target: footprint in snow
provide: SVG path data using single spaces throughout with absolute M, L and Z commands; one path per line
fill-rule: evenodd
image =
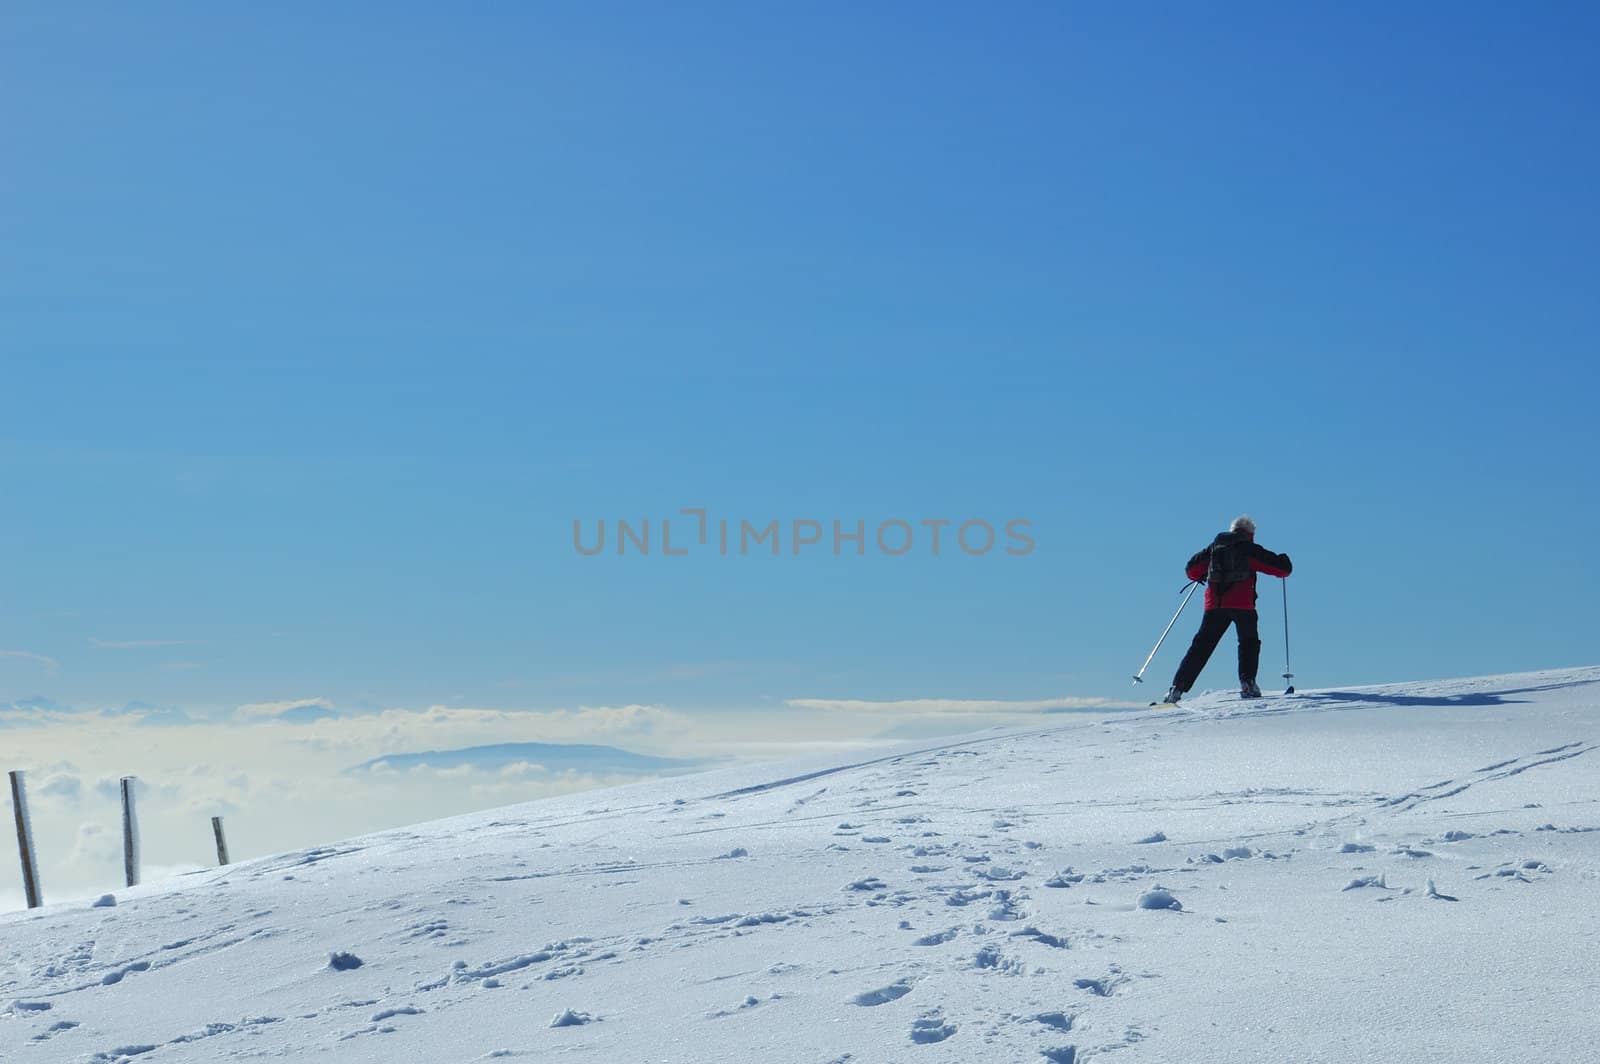
M 942 1015 L 937 1012 L 933 1012 L 917 1019 L 913 1022 L 910 1034 L 911 1041 L 918 1044 L 931 1044 L 945 1041 L 957 1032 L 957 1026 L 943 1019 Z
M 1500 878 L 1514 879 L 1519 882 L 1531 883 L 1536 881 L 1530 873 L 1551 873 L 1552 869 L 1542 861 L 1530 860 L 1517 865 L 1515 862 L 1503 864 L 1493 873 L 1486 872 L 1473 878 L 1477 880 Z
M 1080 990 L 1084 990 L 1098 997 L 1110 997 L 1127 981 L 1127 977 L 1114 967 L 1112 973 L 1100 978 L 1078 978 L 1073 981 L 1073 985 Z
M 807 914 L 797 912 L 793 914 L 787 913 L 765 913 L 746 916 L 736 922 L 733 926 L 746 928 L 770 924 L 781 923 L 789 920 L 793 916 L 803 916 Z
M 989 910 L 989 918 L 998 921 L 1017 921 L 1025 918 L 1025 914 L 1018 906 L 1010 890 L 997 890 L 993 892 L 996 904 Z
M 30 1040 L 36 1043 L 46 1041 L 64 1032 L 78 1027 L 79 1023 L 72 1021 L 58 1021 L 50 1026 L 47 1030 L 33 1036 Z
M 1459 901 L 1459 898 L 1441 893 L 1437 890 L 1433 879 L 1428 879 L 1426 886 L 1426 894 L 1430 899 L 1453 902 Z
M 413 925 L 405 930 L 405 938 L 436 938 L 445 937 L 449 932 L 449 925 L 447 920 L 432 920 Z
M 370 1022 L 377 1023 L 400 1016 L 413 1016 L 422 1014 L 422 1010 L 412 1006 L 401 1007 L 382 1010 L 373 1015 Z
M 101 980 L 102 985 L 110 986 L 119 983 L 129 974 L 147 971 L 151 966 L 149 961 L 138 961 L 106 973 Z
M 946 895 L 946 905 L 954 907 L 965 907 L 976 901 L 992 897 L 994 893 L 992 890 L 969 890 L 965 888 L 957 888 Z M 934 890 L 942 892 L 945 888 L 935 888 Z
M 152 1044 L 140 1044 L 123 1046 L 104 1052 L 98 1053 L 90 1058 L 91 1064 L 111 1064 L 124 1058 L 138 1056 L 155 1051 L 159 1046 Z
M 894 1001 L 910 993 L 912 989 L 911 984 L 903 980 L 881 988 L 861 993 L 850 999 L 853 1004 L 864 1007 L 874 1007 Z
M 1353 879 L 1341 890 L 1346 891 L 1367 888 L 1388 889 L 1384 876 L 1366 876 Z
M 1070 948 L 1068 941 L 1060 937 L 1046 933 L 1031 925 L 1012 933 L 1011 937 L 1017 937 L 1031 939 L 1051 948 L 1062 949 Z
M 996 945 L 988 945 L 979 950 L 973 961 L 973 967 L 982 970 L 991 970 L 1012 975 L 1023 974 L 1026 965 L 1013 958 L 1005 958 Z

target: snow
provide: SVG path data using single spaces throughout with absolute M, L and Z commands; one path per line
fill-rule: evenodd
M 1143 909 L 1154 910 L 1182 910 L 1182 904 L 1170 891 L 1162 887 L 1158 886 L 1140 895 L 1138 902 L 1138 906 Z
M 372 1061 L 538 1060 L 841 1064 L 997 1061 L 1531 1061 L 1587 1059 L 1600 977 L 1600 881 L 1600 668 L 1326 691 L 1245 702 L 1203 694 L 1178 707 L 907 745 L 855 763 L 837 756 L 729 768 L 519 805 L 119 890 L 113 907 L 76 903 L 0 915 L 0 1060 L 165 1063 L 269 1057 Z

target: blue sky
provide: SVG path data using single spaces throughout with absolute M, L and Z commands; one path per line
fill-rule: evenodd
M 1596 338 L 1597 15 L 1588 5 L 1184 5 L 665 5 L 584 3 L 225 10 L 212 5 L 11 5 L 0 19 L 0 366 L 0 650 L 0 703 L 39 695 L 78 709 L 143 702 L 211 716 L 241 705 L 320 698 L 342 713 L 450 704 L 522 711 L 648 703 L 688 714 L 783 715 L 788 700 L 1119 698 L 1174 606 L 1184 559 L 1242 509 L 1258 518 L 1262 543 L 1291 553 L 1295 670 L 1306 687 L 1592 663 L 1594 658 Z M 687 506 L 739 521 L 1028 520 L 1031 553 L 744 557 L 579 556 L 572 523 L 672 518 Z M 1282 671 L 1276 585 L 1263 602 L 1266 674 Z M 1197 613 L 1151 667 L 1164 687 Z M 1200 685 L 1231 683 L 1228 648 Z

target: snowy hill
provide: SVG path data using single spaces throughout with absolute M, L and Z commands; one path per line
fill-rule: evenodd
M 861 763 L 822 759 L 724 769 L 522 805 L 214 870 L 117 894 L 115 907 L 61 906 L 0 917 L 0 1060 L 192 1062 L 261 1057 L 363 1061 L 465 1061 L 495 1058 L 608 1062 L 1067 1062 L 1564 1061 L 1592 1059 L 1592 1004 L 1600 990 L 1600 668 L 1320 692 L 1247 704 L 1206 695 L 1180 710 L 1077 719 L 903 747 Z

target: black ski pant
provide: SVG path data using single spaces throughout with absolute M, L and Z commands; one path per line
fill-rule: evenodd
M 1239 642 L 1238 653 L 1238 673 L 1241 683 L 1255 681 L 1259 665 L 1261 642 L 1258 633 L 1258 612 L 1253 609 L 1214 608 L 1205 612 L 1202 624 L 1175 675 L 1173 683 L 1181 693 L 1189 691 L 1205 666 L 1230 624 L 1236 625 Z

